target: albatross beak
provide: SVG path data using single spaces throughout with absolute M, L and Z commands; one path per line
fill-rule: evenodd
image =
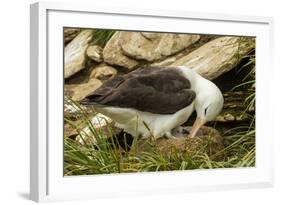
M 191 132 L 189 136 L 191 137 L 195 137 L 197 132 L 200 128 L 202 126 L 206 123 L 206 120 L 199 118 L 197 118 L 193 125 L 192 130 L 191 128 Z

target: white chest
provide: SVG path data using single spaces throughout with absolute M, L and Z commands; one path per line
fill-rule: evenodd
M 172 129 L 181 125 L 188 119 L 194 110 L 194 103 L 184 108 L 173 114 L 169 114 L 165 115 L 161 114 L 154 114 L 152 113 L 139 111 L 131 108 L 121 108 L 113 107 L 99 108 L 99 112 L 109 117 L 117 123 L 116 125 L 124 130 L 134 136 L 138 136 L 140 135 L 144 138 L 150 137 L 152 134 L 156 138 L 162 137 L 166 133 L 171 131 Z

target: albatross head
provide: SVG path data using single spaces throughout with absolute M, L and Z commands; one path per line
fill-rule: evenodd
M 210 81 L 202 78 L 198 84 L 197 90 L 197 94 L 195 102 L 195 109 L 197 114 L 197 118 L 193 125 L 190 135 L 190 137 L 194 137 L 201 126 L 203 126 L 206 122 L 214 120 L 219 114 L 221 111 L 223 106 L 223 102 L 224 102 L 222 94 L 218 87 L 213 83 Z

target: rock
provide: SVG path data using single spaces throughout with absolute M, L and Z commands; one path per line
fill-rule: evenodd
M 179 59 L 187 55 L 200 47 L 210 41 L 216 38 L 215 36 L 205 35 L 200 35 L 200 39 L 186 48 L 181 51 L 178 52 L 170 56 L 163 59 L 158 60 L 154 61 L 150 64 L 150 66 L 163 67 L 170 67 L 171 64 L 175 62 Z
M 88 47 L 86 52 L 88 57 L 96 62 L 102 62 L 103 60 L 102 54 L 103 50 L 100 46 L 94 45 Z
M 83 99 L 102 85 L 102 82 L 100 80 L 93 78 L 94 79 L 90 79 L 89 82 L 82 84 L 77 84 L 79 85 L 73 84 L 66 84 L 65 87 L 65 94 L 71 98 L 71 99 L 75 101 L 79 101 Z
M 74 39 L 79 33 L 81 30 L 82 29 L 68 28 L 64 28 L 64 45 L 68 44 L 68 43 Z
M 227 121 L 234 121 L 235 119 L 235 118 L 232 114 L 228 113 L 224 116 L 224 119 Z
M 209 156 L 219 152 L 224 148 L 223 140 L 220 134 L 216 129 L 209 127 L 203 126 L 197 134 L 196 137 L 192 138 L 188 137 L 188 133 L 178 134 L 178 136 L 174 138 L 160 138 L 153 142 L 152 143 L 156 148 L 161 154 L 170 156 L 175 153 L 178 153 L 182 155 L 191 155 L 195 154 L 199 150 L 208 154 Z M 138 147 L 138 152 L 144 152 L 149 151 L 151 144 L 150 145 L 147 142 L 147 140 L 143 140 Z M 185 130 L 191 130 L 191 127 L 184 127 Z M 177 134 L 173 133 L 174 137 Z
M 184 65 L 195 70 L 197 72 L 206 78 L 210 80 L 214 79 L 224 73 L 232 69 L 241 61 L 243 56 L 247 55 L 255 47 L 255 43 L 253 38 L 249 38 L 245 37 L 244 38 L 238 37 L 221 37 L 213 40 L 207 43 L 185 56 L 177 60 L 169 66 L 180 66 Z
M 103 63 L 99 65 L 93 69 L 90 75 L 90 78 L 95 78 L 100 80 L 103 81 L 113 77 L 116 76 L 117 72 L 117 71 L 114 67 L 107 65 Z
M 65 122 L 64 123 L 64 137 L 67 138 L 75 139 L 78 134 L 77 130 L 74 128 L 73 127 L 73 126 Z
M 172 56 L 174 57 L 169 57 L 163 60 L 163 61 L 152 63 L 151 66 L 162 67 L 167 67 L 173 63 L 177 60 L 176 57 Z
M 245 99 L 251 94 L 247 91 L 229 91 L 223 94 L 224 99 L 224 103 L 222 111 L 216 118 L 215 121 L 218 122 L 224 123 L 235 122 L 244 122 L 249 121 L 251 120 L 251 116 L 245 109 L 245 105 L 244 103 Z
M 82 69 L 83 69 L 87 58 L 86 57 L 85 53 L 88 46 L 93 36 L 93 31 L 91 30 L 85 30 L 81 32 L 65 47 L 64 64 L 64 78 L 68 78 Z
M 175 62 L 179 59 L 187 55 L 200 47 L 210 41 L 216 38 L 215 36 L 205 35 L 200 35 L 200 39 L 191 45 L 181 51 L 178 52 L 170 56 L 163 59 L 157 60 L 151 63 L 150 66 L 163 67 L 170 67 L 171 64 Z
M 176 34 L 161 33 L 139 32 L 129 32 L 119 31 L 121 32 L 116 32 L 110 40 L 106 45 L 103 52 L 104 57 L 104 61 L 110 64 L 114 65 L 118 65 L 129 69 L 133 69 L 139 65 L 141 60 L 144 60 L 150 62 L 167 57 L 186 48 L 200 39 L 200 35 Z
M 185 48 L 199 40 L 200 36 L 199 35 L 177 34 L 173 34 L 165 33 L 161 34 L 159 33 L 155 33 L 127 32 L 123 32 L 120 38 L 120 45 L 124 54 L 131 57 L 135 59 L 144 60 L 151 62 L 171 55 Z
M 158 38 L 161 37 L 162 34 L 161 33 L 153 32 L 140 32 L 141 34 L 142 35 L 149 40 L 153 40 Z
M 91 126 L 93 126 L 96 131 L 101 133 L 103 134 L 101 135 L 106 137 L 111 135 L 111 129 L 113 132 L 113 123 L 111 119 L 106 116 L 99 113 L 92 117 L 91 122 Z M 92 129 L 89 128 L 89 125 L 85 124 L 84 126 L 79 133 L 81 134 L 79 136 L 78 134 L 75 138 L 79 143 L 83 144 L 92 145 L 97 143 L 97 141 Z
M 121 48 L 120 43 L 120 39 L 122 36 L 122 32 L 120 31 L 116 32 L 115 33 L 107 43 L 103 51 L 103 57 L 105 62 L 112 65 L 116 65 L 130 69 L 133 69 L 140 64 L 139 63 L 134 59 L 128 57 L 123 54 Z
M 81 112 L 79 107 L 73 103 L 71 99 L 65 95 L 64 98 L 64 114 L 68 114 L 66 115 L 72 114 L 77 115 Z M 66 90 L 67 95 L 69 95 L 71 91 L 67 90 L 68 88 L 69 90 L 69 85 L 66 85 L 66 88 L 67 92 Z

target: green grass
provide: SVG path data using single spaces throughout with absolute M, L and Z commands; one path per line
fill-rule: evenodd
M 255 130 L 249 131 L 241 127 L 236 129 L 236 134 L 226 135 L 225 140 L 228 145 L 220 152 L 210 156 L 203 150 L 193 153 L 192 155 L 179 153 L 174 153 L 168 156 L 161 153 L 150 143 L 150 151 L 138 153 L 133 151 L 127 152 L 105 141 L 102 135 L 96 135 L 100 142 L 95 146 L 87 145 L 83 145 L 69 138 L 65 138 L 64 167 L 64 173 L 66 176 L 73 175 L 84 175 L 99 174 L 122 173 L 136 172 L 159 171 L 182 170 L 202 169 L 221 168 L 249 167 L 255 165 Z M 224 156 L 222 160 L 213 160 L 220 155 Z
M 106 30 L 98 29 L 93 31 L 93 41 L 92 43 L 100 46 L 103 47 L 105 46 L 107 42 L 108 42 L 115 32 L 115 31 L 110 30 Z

